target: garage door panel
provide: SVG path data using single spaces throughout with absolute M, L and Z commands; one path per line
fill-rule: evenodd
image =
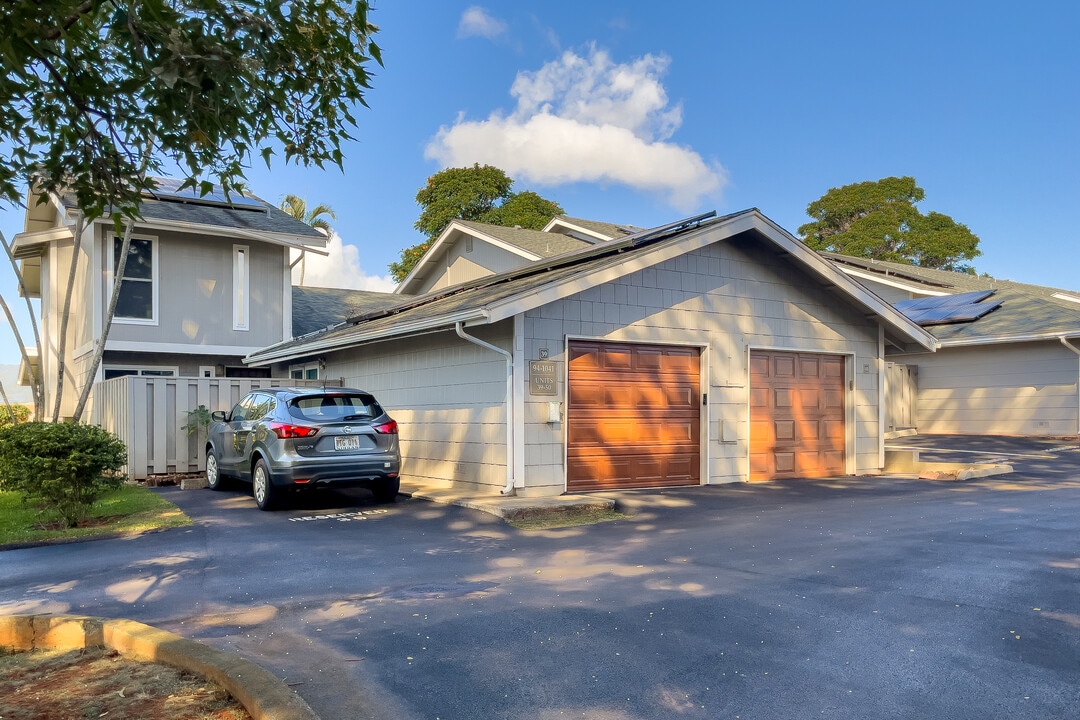
M 700 438 L 700 424 L 695 422 L 683 422 L 663 420 L 658 421 L 622 420 L 607 419 L 601 422 L 574 422 L 568 426 L 568 438 L 574 447 L 568 448 L 568 454 L 590 451 L 594 447 L 606 446 L 610 447 L 627 446 L 638 448 L 643 445 L 652 446 L 656 444 L 680 445 L 684 451 L 699 444 Z
M 794 357 L 780 356 L 778 355 L 773 357 L 773 371 L 772 376 L 779 377 L 791 378 L 795 376 L 795 361 Z
M 842 474 L 845 470 L 845 417 L 844 358 L 840 356 L 774 351 L 752 351 L 750 359 L 751 374 L 750 381 L 750 480 L 765 480 L 777 478 L 820 477 Z
M 601 351 L 601 361 L 600 366 L 607 369 L 630 369 L 633 365 L 633 356 L 631 351 L 623 349 L 618 349 L 606 348 Z
M 567 418 L 567 484 L 570 491 L 623 487 L 648 487 L 698 484 L 700 480 L 700 352 L 695 348 L 582 342 L 571 342 Z
M 822 436 L 822 432 L 821 423 L 814 421 L 799 421 L 798 426 L 799 438 L 801 442 L 806 443 L 819 441 Z

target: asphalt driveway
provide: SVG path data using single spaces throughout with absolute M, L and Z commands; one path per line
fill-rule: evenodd
M 361 718 L 595 718 L 611 720 L 658 718 L 1039 718 L 1080 716 L 1080 452 L 1061 441 L 1052 447 L 1026 447 L 1015 474 L 959 483 L 877 478 L 712 487 L 626 494 L 636 513 L 631 519 L 581 528 L 522 533 L 485 514 L 411 499 L 379 507 L 362 490 L 330 497 L 287 512 L 260 513 L 244 492 L 162 490 L 197 522 L 195 526 L 141 537 L 0 553 L 0 613 L 52 611 L 128 617 L 246 655 L 286 680 L 326 720 Z

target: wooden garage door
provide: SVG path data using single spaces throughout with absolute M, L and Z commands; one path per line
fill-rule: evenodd
M 571 342 L 569 349 L 569 397 L 567 409 L 567 487 L 572 491 L 624 488 L 695 485 L 700 483 L 700 351 L 696 348 L 586 342 Z
M 800 353 L 752 351 L 750 361 L 751 435 L 750 462 L 750 481 L 786 478 L 806 478 L 836 476 L 845 473 L 844 382 L 844 358 L 840 356 Z

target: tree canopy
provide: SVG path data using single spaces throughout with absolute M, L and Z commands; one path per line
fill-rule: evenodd
M 369 61 L 381 62 L 380 48 L 370 39 L 378 29 L 368 21 L 368 0 L 53 0 L 9 0 L 5 5 L 0 47 L 5 69 L 0 77 L 0 198 L 18 203 L 20 183 L 34 181 L 41 190 L 72 189 L 86 214 L 97 217 L 110 210 L 135 218 L 141 192 L 154 188 L 149 176 L 177 166 L 188 176 L 188 185 L 205 194 L 215 180 L 228 191 L 243 186 L 244 168 L 257 152 L 268 164 L 277 146 L 288 160 L 320 166 L 342 163 L 341 145 L 356 124 L 352 112 L 370 87 Z
M 565 212 L 558 204 L 531 191 L 512 192 L 514 181 L 502 170 L 492 166 L 475 164 L 471 167 L 445 169 L 429 177 L 426 186 L 417 191 L 416 200 L 423 210 L 413 227 L 427 236 L 427 240 L 402 250 L 398 261 L 390 263 L 389 268 L 392 277 L 400 283 L 405 278 L 435 240 L 454 219 L 471 220 L 509 227 L 518 226 L 539 231 L 554 217 Z
M 921 213 L 914 205 L 924 199 L 925 193 L 912 177 L 904 176 L 857 183 L 831 189 L 807 207 L 807 214 L 814 220 L 797 229 L 805 243 L 814 249 L 952 271 L 975 272 L 968 262 L 982 253 L 978 248 L 979 238 L 964 225 L 939 212 Z

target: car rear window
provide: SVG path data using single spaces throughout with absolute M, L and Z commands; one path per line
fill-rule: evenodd
M 368 394 L 337 394 L 331 395 L 302 396 L 294 399 L 288 404 L 291 416 L 304 420 L 315 422 L 349 421 L 370 419 L 382 415 L 382 410 L 373 397 Z

